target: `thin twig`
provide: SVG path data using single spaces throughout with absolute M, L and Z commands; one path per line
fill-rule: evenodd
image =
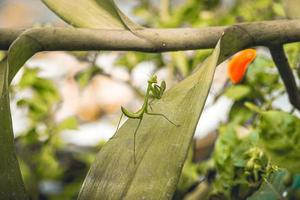
M 274 62 L 277 68 L 285 86 L 286 90 L 287 91 L 290 103 L 298 110 L 300 110 L 300 97 L 298 88 L 292 71 L 290 65 L 286 56 L 282 45 L 272 45 L 274 46 L 269 46 L 270 51 Z

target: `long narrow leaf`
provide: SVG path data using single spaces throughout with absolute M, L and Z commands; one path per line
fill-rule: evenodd
M 134 164 L 133 157 L 133 133 L 139 120 L 129 119 L 119 130 L 116 137 L 108 142 L 100 151 L 84 183 L 79 199 L 170 199 L 174 193 L 182 167 L 198 121 L 208 93 L 219 57 L 220 45 L 218 44 L 213 53 L 198 71 L 168 91 L 166 93 L 160 101 L 155 102 L 153 108 L 153 112 L 161 113 L 167 116 L 174 122 L 180 125 L 180 127 L 176 127 L 160 116 L 145 116 L 137 135 L 137 164 Z
M 119 8 L 116 5 L 113 0 L 60 0 L 42 0 L 49 8 L 64 20 L 71 25 L 76 27 L 87 28 L 110 29 L 135 29 L 142 27 L 133 22 L 121 12 Z
M 23 200 L 28 198 L 26 194 L 20 170 L 16 155 L 14 143 L 14 137 L 13 133 L 11 116 L 10 111 L 9 93 L 8 86 L 8 70 L 7 59 L 0 62 L 0 158 L 1 162 L 0 167 L 0 199 L 18 199 Z
M 145 116 L 138 131 L 136 149 L 137 164 L 134 164 L 133 149 L 133 134 L 139 120 L 128 119 L 118 131 L 116 137 L 107 142 L 98 154 L 85 180 L 78 198 L 79 200 L 96 199 L 171 199 L 175 191 L 188 150 L 191 142 L 201 113 L 210 88 L 216 66 L 237 51 L 247 46 L 252 39 L 249 35 L 245 35 L 245 31 L 241 28 L 237 27 L 229 27 L 218 43 L 211 56 L 204 61 L 203 65 L 196 70 L 193 74 L 166 92 L 162 99 L 155 102 L 153 106 L 153 111 L 164 114 L 174 122 L 180 125 L 180 127 L 176 127 L 160 116 Z

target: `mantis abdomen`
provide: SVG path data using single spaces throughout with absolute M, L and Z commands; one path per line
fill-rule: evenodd
M 140 111 L 133 113 L 135 112 L 131 112 L 126 109 L 127 108 L 121 107 L 122 113 L 129 118 L 137 119 L 141 119 L 142 118 L 142 114 L 143 110 L 138 110 Z

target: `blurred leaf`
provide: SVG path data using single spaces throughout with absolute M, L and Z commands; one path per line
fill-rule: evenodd
M 236 102 L 235 102 L 231 108 L 229 115 L 229 121 L 232 122 L 239 124 L 243 124 L 247 122 L 253 115 L 253 112 L 246 107 L 244 106 L 243 102 L 238 101 Z
M 198 167 L 197 163 L 194 163 L 193 160 L 193 150 L 194 150 L 193 146 L 191 146 L 189 151 L 188 154 L 186 161 L 184 164 L 180 178 L 177 186 L 177 190 L 179 190 L 179 193 L 183 193 L 193 186 L 197 184 L 199 180 Z
M 183 76 L 184 77 L 186 77 L 188 74 L 189 70 L 188 61 L 185 53 L 181 51 L 176 51 L 178 52 L 172 52 L 171 55 L 172 56 L 175 67 L 178 69 Z
M 300 172 L 300 120 L 296 117 L 288 113 L 279 111 L 268 111 L 266 112 L 260 112 L 261 117 L 258 129 L 259 131 L 259 136 L 262 147 L 270 158 L 272 162 L 280 167 L 285 168 L 294 173 Z
M 125 123 L 118 131 L 116 137 L 107 142 L 101 149 L 86 178 L 78 199 L 95 199 L 99 198 L 110 199 L 117 199 L 121 198 L 128 199 L 142 198 L 167 199 L 171 198 L 176 188 L 180 173 L 202 109 L 211 84 L 215 68 L 219 59 L 220 44 L 218 44 L 213 54 L 198 71 L 165 93 L 161 100 L 156 101 L 153 105 L 153 112 L 158 112 L 168 116 L 171 120 L 180 125 L 180 127 L 175 126 L 158 116 L 151 116 L 145 115 L 137 135 L 136 151 L 137 164 L 134 164 L 133 157 L 133 133 L 137 125 L 138 121 L 133 119 L 128 119 Z
M 47 107 L 51 107 L 53 102 L 57 101 L 58 100 L 60 96 L 59 96 L 57 88 L 51 80 L 48 80 L 44 78 L 40 78 L 38 74 L 39 70 L 38 68 L 33 68 L 33 69 L 25 67 L 23 75 L 18 85 L 21 89 L 29 88 L 33 90 L 36 94 L 34 95 L 38 97 L 38 99 L 36 100 L 47 103 Z M 24 102 L 18 102 L 19 105 L 24 104 Z
M 103 71 L 100 68 L 94 65 L 93 65 L 88 68 L 79 72 L 75 75 L 75 78 L 78 82 L 82 89 L 83 88 L 87 86 L 87 85 L 94 76 L 101 73 Z
M 279 16 L 285 17 L 285 12 L 283 6 L 281 2 L 280 3 L 274 2 L 273 5 L 273 10 L 276 15 Z
M 47 104 L 40 98 L 35 98 L 31 99 L 22 99 L 17 102 L 17 105 L 21 107 L 28 107 L 28 108 L 30 112 L 30 117 L 34 119 L 35 120 L 40 120 L 46 115 L 49 113 L 49 109 L 48 104 Z
M 14 143 L 14 139 L 10 109 L 10 105 L 8 85 L 8 68 L 7 59 L 0 62 L 0 157 L 1 161 L 0 168 L 0 195 L 1 199 L 18 199 L 22 200 L 24 199 L 28 199 L 23 182 L 21 174 L 20 169 L 16 155 Z
M 208 164 L 213 166 L 209 168 L 216 170 L 216 175 L 211 184 L 210 198 L 214 198 L 213 197 L 225 199 L 243 199 L 257 189 L 264 175 L 268 173 L 268 169 L 267 167 L 268 161 L 262 151 L 262 150 L 256 147 L 258 139 L 258 136 L 256 132 L 251 132 L 248 134 L 241 137 L 237 131 L 237 124 L 233 123 L 231 123 L 222 126 L 217 140 L 215 146 L 212 159 Z
M 288 57 L 288 59 L 292 69 L 296 69 L 298 68 L 299 70 L 300 58 L 299 54 L 300 52 L 300 44 L 298 43 L 290 43 L 292 44 L 288 44 L 284 45 L 284 49 Z
M 78 127 L 78 122 L 76 118 L 74 117 L 70 117 L 63 120 L 63 121 L 58 124 L 56 128 L 57 132 L 60 132 L 64 130 L 71 129 L 77 129 Z
M 278 194 L 282 194 L 285 190 L 285 187 L 283 183 L 283 178 L 285 177 L 286 173 L 286 172 L 281 170 L 272 174 L 268 181 L 269 181 L 269 184 L 265 182 L 262 185 L 258 191 L 254 193 L 251 197 L 247 198 L 247 200 L 272 200 L 279 199 Z
M 141 27 L 128 19 L 118 8 L 113 0 L 72 0 L 74 1 L 66 0 L 42 0 L 48 7 L 64 20 L 71 25 L 76 27 L 87 28 L 110 29 L 130 29 L 128 30 L 136 29 Z
M 235 85 L 230 87 L 225 91 L 224 95 L 236 101 L 240 100 L 246 97 L 251 94 L 251 88 L 249 86 L 245 85 Z
M 45 179 L 54 179 L 60 176 L 63 172 L 64 168 L 63 167 L 65 166 L 61 166 L 55 156 L 55 151 L 50 146 L 46 146 L 41 149 L 41 151 L 33 158 L 35 161 L 36 169 L 36 173 L 37 173 L 39 177 L 41 177 Z
M 34 83 L 38 75 L 39 69 L 37 68 L 33 68 L 33 69 L 25 67 L 24 70 L 24 72 L 18 84 L 18 86 L 22 89 L 29 87 L 31 87 Z
M 131 70 L 139 64 L 139 63 L 147 61 L 154 62 L 157 67 L 161 67 L 163 65 L 162 56 L 161 54 L 153 53 L 134 52 L 130 52 L 130 51 L 120 56 L 116 63 L 117 65 L 121 65 L 126 67 L 130 69 L 128 70 Z
M 291 19 L 299 19 L 300 17 L 300 11 L 299 13 L 300 7 L 300 0 L 285 0 L 283 2 L 284 4 L 284 8 L 287 16 Z
M 277 84 L 279 83 L 279 77 L 276 69 L 275 68 L 273 63 L 272 63 L 270 58 L 267 58 L 262 56 L 258 56 L 248 69 L 247 72 L 246 77 L 247 75 L 247 81 L 251 84 L 257 87 L 266 88 L 267 92 L 271 92 L 273 90 L 278 88 Z
M 4 58 L 5 59 L 6 54 L 4 53 L 6 52 L 0 51 L 0 60 L 1 62 Z

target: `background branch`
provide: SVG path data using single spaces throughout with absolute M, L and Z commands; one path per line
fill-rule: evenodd
M 290 102 L 296 109 L 300 110 L 300 97 L 296 82 L 292 71 L 282 45 L 273 45 L 269 47 L 274 63 L 275 63 L 281 77 L 285 86 Z
M 224 31 L 228 27 L 209 27 L 205 28 L 188 28 L 166 29 L 147 29 L 137 30 L 133 33 L 126 30 L 113 30 L 91 29 L 63 28 L 36 28 L 26 31 L 26 35 L 39 42 L 45 51 L 51 51 L 64 50 L 68 51 L 77 50 L 115 50 L 151 52 L 159 52 L 183 50 L 193 50 L 198 49 L 213 48 Z M 275 44 L 280 44 L 300 41 L 300 20 L 276 20 L 274 21 L 267 21 L 247 23 L 242 23 L 235 26 L 241 29 L 245 32 L 245 36 L 253 38 L 244 47 L 255 46 L 259 45 L 268 46 Z M 11 44 L 24 30 L 0 29 L 0 50 L 7 50 Z

